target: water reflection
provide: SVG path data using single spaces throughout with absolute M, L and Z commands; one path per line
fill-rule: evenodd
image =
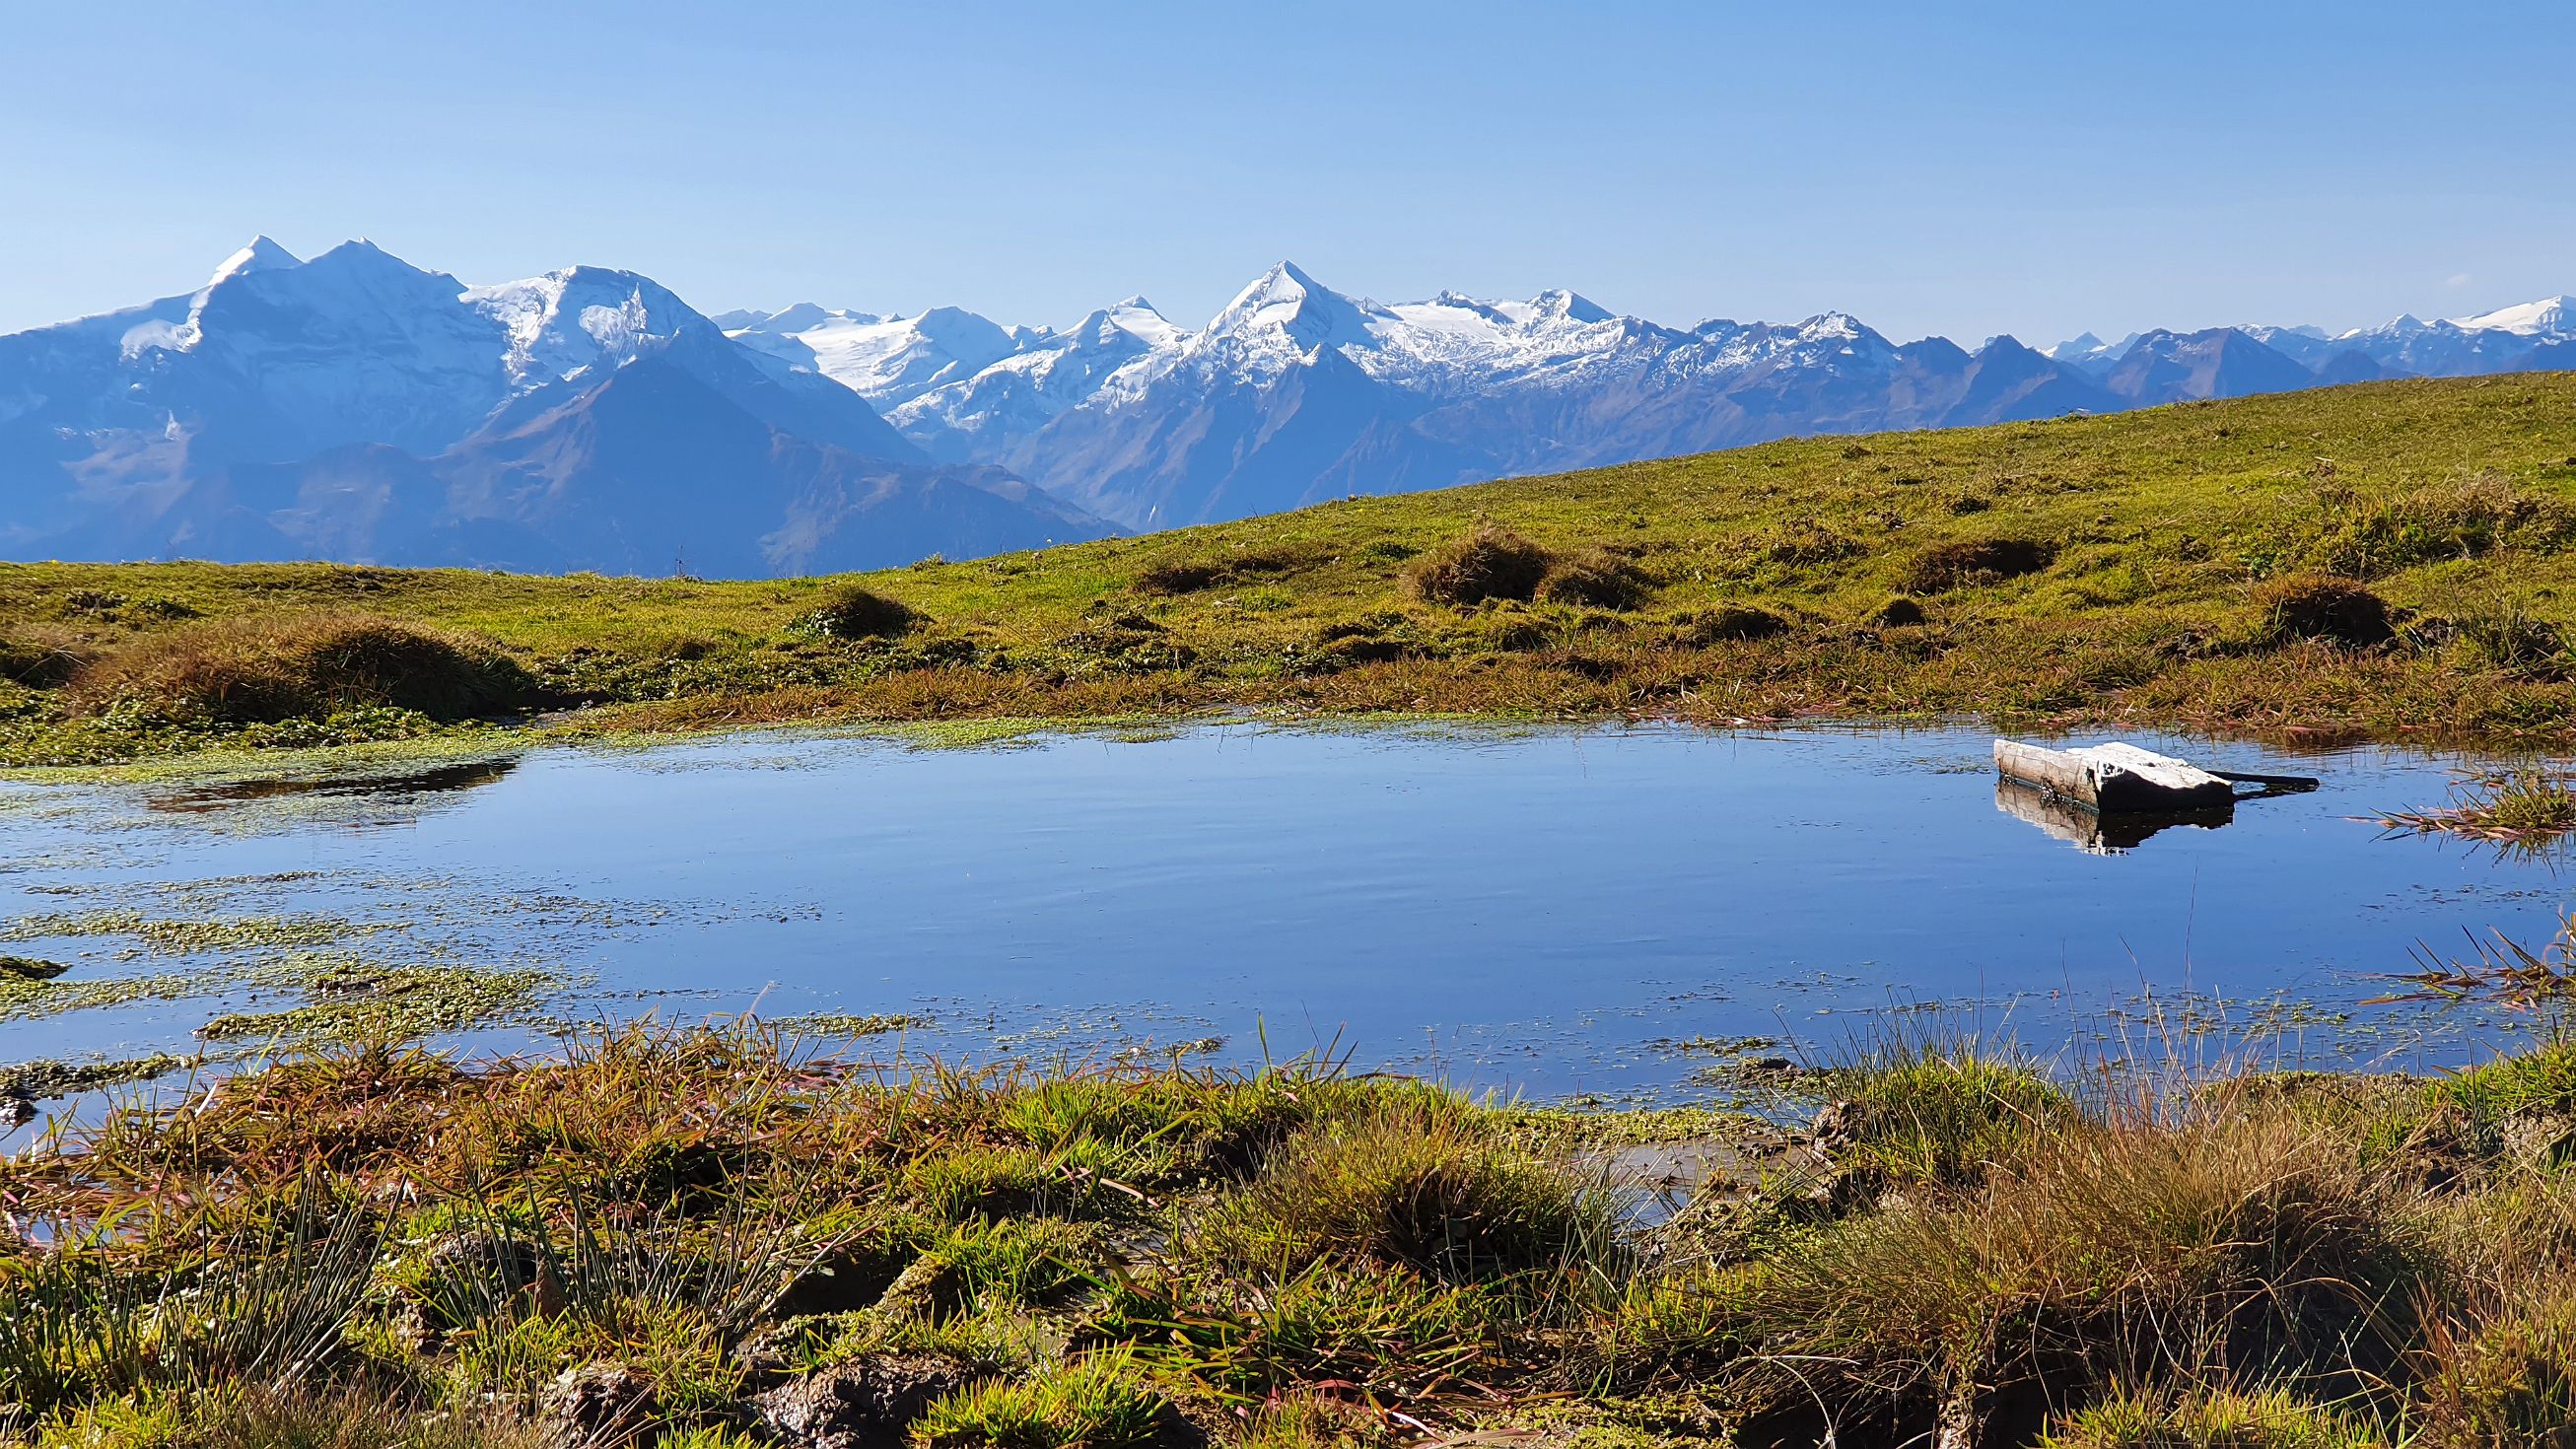
M 2105 815 L 2008 778 L 1998 779 L 1995 790 L 1996 808 L 2092 855 L 2124 854 L 2164 831 L 2184 826 L 2212 831 L 2234 823 L 2233 804 L 2203 810 L 2179 812 L 2118 812 Z
M 509 776 L 518 764 L 514 757 L 449 764 L 405 773 L 236 780 L 150 796 L 145 805 L 155 813 L 208 814 L 246 803 L 296 798 L 395 800 L 465 791 L 492 784 Z
M 149 972 L 209 993 L 0 1020 L 0 1060 L 181 1050 L 215 1013 L 251 1009 L 229 983 L 280 954 L 255 942 L 285 926 L 354 922 L 331 946 L 379 963 L 461 961 L 550 971 L 564 982 L 558 1019 L 831 1012 L 916 1017 L 904 1049 L 960 1058 L 1102 1054 L 1224 1036 L 1219 1062 L 1247 1067 L 1340 1040 L 1357 1060 L 1540 1094 L 1686 1092 L 1704 1059 L 1688 1044 L 1761 1034 L 1822 1043 L 1893 999 L 2008 1011 L 2012 1031 L 2040 1041 L 2147 990 L 2228 1004 L 2292 1002 L 2315 1027 L 2298 1048 L 2379 1056 L 2395 1048 L 2379 997 L 2415 942 L 2495 929 L 2529 940 L 2553 930 L 2569 886 L 2539 864 L 2381 836 L 2363 817 L 2439 789 L 2459 761 L 2382 750 L 2337 755 L 2319 791 L 2177 820 L 2092 820 L 1995 790 L 1990 734 L 1959 730 L 1723 735 L 1681 730 L 1337 733 L 1232 727 L 1188 730 L 1150 743 L 1051 735 L 1009 751 L 943 750 L 797 734 L 671 744 L 646 752 L 543 748 L 413 772 L 194 788 L 14 787 L 1 793 L 0 927 L 88 979 Z M 2248 744 L 2157 738 L 2168 752 L 2253 771 L 2303 763 Z M 166 917 L 175 927 L 165 949 L 136 933 Z

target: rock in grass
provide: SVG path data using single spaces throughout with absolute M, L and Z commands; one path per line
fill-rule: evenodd
M 644 1442 L 663 1417 L 659 1394 L 651 1380 L 632 1369 L 610 1362 L 594 1362 L 567 1368 L 541 1393 L 537 1419 L 547 1442 L 565 1449 L 582 1449 Z
M 759 1395 L 753 1403 L 761 1427 L 781 1442 L 805 1449 L 873 1449 L 902 1442 L 904 1431 L 936 1399 L 964 1385 L 970 1376 L 959 1363 L 929 1355 L 877 1355 L 858 1358 L 807 1375 Z

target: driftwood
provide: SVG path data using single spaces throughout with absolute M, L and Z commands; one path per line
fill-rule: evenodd
M 2177 814 L 2229 808 L 2239 799 L 2238 784 L 2259 785 L 2261 794 L 2315 789 L 2318 781 L 2304 777 L 2217 772 L 2120 742 L 2063 751 L 1999 738 L 1993 746 L 1998 775 L 2052 798 L 2106 815 L 2140 813 Z

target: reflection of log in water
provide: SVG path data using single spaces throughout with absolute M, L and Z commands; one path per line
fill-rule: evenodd
M 500 758 L 469 761 L 399 774 L 354 775 L 238 780 L 155 796 L 146 801 L 151 810 L 174 813 L 203 813 L 245 802 L 300 796 L 379 798 L 389 799 L 468 790 L 500 781 L 514 771 L 516 759 Z
M 2233 822 L 2233 804 L 2184 812 L 2100 814 L 2009 778 L 1997 781 L 1995 803 L 1999 811 L 2033 824 L 2054 837 L 2094 854 L 2113 854 L 2130 850 L 2161 831 L 2181 825 L 2214 830 Z

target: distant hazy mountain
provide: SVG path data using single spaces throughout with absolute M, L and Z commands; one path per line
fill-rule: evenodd
M 1793 435 L 1997 423 L 2375 379 L 2576 366 L 2576 298 L 2555 298 L 2469 317 L 2348 330 L 2260 326 L 2078 338 L 2041 351 L 2000 336 L 1969 350 L 1937 337 L 1897 344 L 1842 312 L 1788 324 L 1711 320 L 1685 330 L 1618 315 L 1566 290 L 1495 302 L 1450 293 L 1392 305 L 1343 295 L 1283 261 L 1193 331 L 1133 297 L 1066 328 L 1010 327 L 949 306 L 902 318 L 812 305 L 703 317 L 646 277 L 586 267 L 475 289 L 354 242 L 304 263 L 264 239 L 230 258 L 198 292 L 0 339 L 0 551 L 16 556 L 293 558 L 750 575 L 899 563 L 933 551 L 959 556 L 1139 528 L 1248 516 L 1351 493 L 1384 493 L 1689 453 Z
M 825 372 L 876 403 L 906 438 L 937 460 L 1000 465 L 1083 507 L 1132 527 L 1168 526 L 1285 508 L 1351 492 L 1389 492 L 1678 454 L 1796 434 L 1990 423 L 2399 376 L 2559 365 L 2576 335 L 2576 303 L 2562 299 L 2447 323 L 2400 322 L 2334 336 L 2314 327 L 2150 331 L 2107 344 L 2088 334 L 2041 353 L 2001 336 L 1971 352 L 1938 337 L 1897 345 L 1843 313 L 1786 325 L 1710 321 L 1685 331 L 1614 314 L 1569 291 L 1498 303 L 1444 293 L 1426 302 L 1386 304 L 1346 297 L 1285 262 L 1258 278 L 1199 331 L 1176 327 L 1139 298 L 1093 314 L 1071 329 L 1010 328 L 949 308 L 908 319 L 801 307 L 725 318 L 736 339 Z
M 231 258 L 196 293 L 0 338 L 0 548 L 16 557 L 280 559 L 318 557 L 391 563 L 747 575 L 885 565 L 936 552 L 970 554 L 1098 535 L 1106 525 L 994 468 L 936 466 L 844 384 L 737 341 L 649 278 L 580 267 L 500 286 L 471 288 L 356 241 L 302 263 L 264 237 Z

